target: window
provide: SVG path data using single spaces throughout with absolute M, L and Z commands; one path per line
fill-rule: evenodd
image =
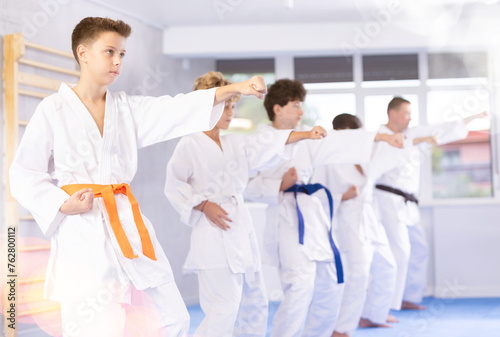
M 253 75 L 258 74 L 274 74 L 274 59 L 247 59 L 225 60 L 216 60 L 216 69 L 226 75 L 230 75 L 241 74 L 245 76 L 249 74 Z
M 246 80 L 255 75 L 261 75 L 268 85 L 274 83 L 275 79 L 274 68 L 274 59 L 239 59 L 235 60 L 216 60 L 216 69 L 222 73 L 233 82 L 238 82 Z M 263 104 L 263 101 L 255 97 L 241 97 L 241 100 L 236 104 L 235 117 L 231 124 L 230 130 L 246 133 L 253 132 L 259 124 L 265 123 L 269 123 L 268 116 Z
M 481 119 L 473 122 L 468 125 L 470 131 L 466 139 L 443 145 L 433 149 L 432 162 L 432 188 L 433 198 L 492 197 L 492 184 L 491 151 L 490 144 L 490 123 L 488 119 Z M 428 103 L 427 116 L 430 124 L 434 124 L 465 117 L 489 109 L 489 96 L 487 91 L 478 89 L 474 90 L 442 90 L 430 91 L 427 96 Z
M 307 94 L 303 107 L 304 112 L 302 124 L 312 126 L 319 125 L 328 130 L 332 129 L 332 121 L 334 117 L 342 113 L 356 114 L 356 110 L 355 95 L 352 93 L 347 93 L 343 94 Z
M 410 52 L 395 54 L 359 54 L 343 56 L 293 57 L 294 69 L 287 69 L 286 73 L 293 71 L 295 78 L 303 82 L 308 92 L 304 105 L 303 125 L 320 125 L 330 131 L 332 118 L 341 113 L 357 114 L 362 120 L 366 130 L 374 131 L 387 122 L 387 105 L 395 95 L 403 97 L 411 102 L 412 113 L 409 127 L 421 124 L 437 124 L 459 118 L 490 109 L 490 100 L 494 99 L 490 86 L 489 71 L 490 56 L 484 51 L 455 53 L 447 52 L 434 53 Z M 468 125 L 469 134 L 466 139 L 434 148 L 432 156 L 423 161 L 422 198 L 431 197 L 435 199 L 492 197 L 494 193 L 490 129 L 489 119 L 475 121 Z M 263 75 L 267 83 L 273 83 L 275 79 L 273 59 L 259 60 L 222 60 L 217 62 L 218 69 L 235 81 L 241 81 L 256 73 Z M 260 123 L 269 123 L 262 101 L 254 98 L 243 98 L 237 107 L 237 116 L 252 123 L 252 128 L 246 127 L 245 131 L 251 131 Z M 419 76 L 426 72 L 425 80 Z
M 294 69 L 295 79 L 303 82 L 306 89 L 324 89 L 348 87 L 354 87 L 353 64 L 352 56 L 339 56 L 337 57 L 299 57 L 294 59 Z
M 419 78 L 418 67 L 418 54 L 409 54 L 407 55 L 367 55 L 363 56 L 363 81 L 383 81 L 406 80 L 414 80 Z
M 388 122 L 387 109 L 388 104 L 394 96 L 392 95 L 371 95 L 364 98 L 365 105 L 364 128 L 368 131 L 377 131 L 382 124 L 386 124 Z M 419 117 L 419 113 L 418 96 L 415 94 L 402 95 L 402 97 L 411 102 L 411 120 L 409 126 L 410 127 L 418 125 Z
M 487 53 L 479 52 L 475 53 L 432 53 L 428 55 L 429 75 L 429 85 L 446 83 L 457 84 L 456 79 L 461 79 L 488 78 L 488 71 L 487 67 L 488 61 Z

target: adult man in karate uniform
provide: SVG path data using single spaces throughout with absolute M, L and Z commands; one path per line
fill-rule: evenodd
M 392 303 L 392 309 L 426 309 L 419 304 L 422 300 L 425 288 L 428 256 L 428 248 L 425 233 L 420 222 L 417 196 L 419 187 L 420 158 L 425 144 L 435 146 L 459 140 L 467 137 L 468 132 L 466 125 L 475 119 L 488 116 L 486 112 L 470 116 L 462 119 L 435 125 L 408 127 L 411 117 L 411 105 L 409 101 L 400 97 L 395 97 L 390 102 L 387 110 L 389 119 L 388 123 L 379 127 L 379 132 L 392 133 L 402 132 L 406 138 L 411 138 L 414 146 L 408 160 L 403 160 L 396 168 L 382 175 L 376 182 L 376 188 L 374 192 L 374 199 L 379 209 L 382 223 L 385 228 L 397 266 L 397 273 L 396 286 Z M 375 156 L 374 161 L 384 159 L 379 159 Z

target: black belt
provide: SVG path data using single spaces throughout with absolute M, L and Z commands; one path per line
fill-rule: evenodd
M 407 193 L 399 189 L 384 185 L 377 184 L 375 186 L 377 189 L 392 193 L 401 196 L 405 199 L 405 204 L 409 201 L 414 202 L 418 205 L 418 199 L 413 194 Z

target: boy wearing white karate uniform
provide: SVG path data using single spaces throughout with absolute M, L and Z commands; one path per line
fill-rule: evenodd
M 294 159 L 284 162 L 269 170 L 261 171 L 251 179 L 245 193 L 248 199 L 268 203 L 267 218 L 264 235 L 265 261 L 278 267 L 284 293 L 284 298 L 274 317 L 271 337 L 296 337 L 300 336 L 329 337 L 332 333 L 339 310 L 343 287 L 343 278 L 342 265 L 332 232 L 330 220 L 332 216 L 325 213 L 319 199 L 311 194 L 322 186 L 308 184 L 314 168 L 323 165 L 338 163 L 350 163 L 365 162 L 369 160 L 374 141 L 382 139 L 402 147 L 402 139 L 401 134 L 391 138 L 384 134 L 367 133 L 361 130 L 332 131 L 322 141 L 304 141 L 296 145 L 298 153 Z M 298 126 L 303 114 L 301 106 L 305 96 L 305 90 L 300 82 L 284 79 L 276 82 L 269 88 L 264 104 L 272 124 L 264 127 L 273 132 L 293 128 L 297 130 L 307 129 Z
M 370 172 L 381 171 L 382 167 L 374 168 L 369 165 L 336 164 L 317 168 L 314 173 L 311 181 L 320 183 L 329 189 L 333 196 L 335 207 L 334 222 L 341 250 L 343 263 L 345 267 L 346 281 L 339 316 L 332 337 L 345 337 L 353 335 L 358 325 L 374 327 L 390 327 L 386 323 L 389 313 L 396 275 L 396 265 L 384 230 L 372 206 L 373 181 Z M 361 121 L 355 116 L 348 114 L 342 114 L 335 117 L 333 121 L 334 130 L 353 129 L 358 129 L 362 127 Z M 381 164 L 387 169 L 397 164 L 399 156 L 404 155 L 404 150 L 388 146 L 383 149 L 388 160 Z M 323 197 L 323 204 L 326 210 L 329 205 Z
M 59 92 L 48 97 L 39 104 L 25 132 L 10 170 L 11 194 L 32 213 L 43 233 L 51 239 L 51 253 L 46 277 L 45 296 L 61 303 L 63 336 L 115 337 L 124 335 L 125 305 L 130 303 L 132 286 L 151 296 L 159 316 L 155 336 L 186 336 L 189 325 L 189 316 L 174 281 L 170 265 L 157 239 L 152 225 L 141 213 L 128 184 L 133 180 L 138 164 L 136 149 L 197 131 L 211 129 L 220 118 L 225 100 L 239 94 L 261 96 L 267 90 L 261 77 L 221 88 L 195 92 L 187 95 L 154 97 L 128 96 L 124 92 L 112 93 L 106 89 L 119 77 L 125 52 L 125 41 L 132 31 L 126 23 L 105 18 L 88 17 L 82 20 L 75 28 L 72 35 L 72 47 L 75 57 L 81 68 L 81 76 L 76 86 L 61 85 Z
M 321 139 L 327 132 L 319 126 L 308 132 L 281 130 L 277 132 L 257 132 L 249 136 L 234 134 L 220 134 L 220 130 L 227 130 L 232 119 L 234 107 L 239 96 L 227 101 L 222 117 L 212 130 L 183 137 L 178 144 L 167 166 L 165 193 L 171 203 L 181 216 L 181 220 L 192 229 L 190 248 L 184 269 L 198 273 L 201 307 L 206 315 L 195 332 L 195 336 L 206 337 L 265 337 L 267 325 L 268 302 L 261 272 L 261 261 L 255 232 L 249 212 L 243 201 L 243 192 L 250 176 L 258 170 L 272 167 L 284 160 L 291 159 L 294 153 L 292 145 L 287 145 L 302 139 Z M 219 72 L 210 72 L 196 79 L 195 90 L 230 84 Z
M 388 123 L 379 127 L 379 132 L 391 133 L 396 132 L 402 132 L 406 138 L 414 140 L 412 150 L 408 160 L 404 161 L 397 167 L 377 178 L 374 198 L 379 210 L 382 224 L 385 228 L 396 262 L 397 268 L 396 286 L 393 298 L 392 308 L 396 310 L 403 309 L 425 309 L 425 307 L 418 305 L 421 301 L 425 290 L 428 254 L 428 249 L 425 235 L 420 220 L 417 195 L 419 186 L 420 158 L 423 144 L 439 145 L 462 139 L 467 137 L 468 131 L 466 125 L 475 119 L 488 116 L 487 112 L 476 114 L 463 119 L 429 126 L 419 126 L 408 128 L 411 117 L 411 109 L 410 102 L 400 97 L 394 97 L 388 105 Z M 378 160 L 375 155 L 374 161 Z

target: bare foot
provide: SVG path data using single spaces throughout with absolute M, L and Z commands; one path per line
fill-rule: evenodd
M 402 301 L 401 310 L 426 310 L 427 308 L 427 307 L 410 302 L 406 301 Z
M 359 327 L 364 328 L 370 328 L 377 327 L 386 328 L 390 328 L 391 326 L 387 324 L 381 324 L 375 323 L 368 319 L 364 318 L 360 318 L 359 325 Z
M 345 333 L 341 333 L 336 331 L 335 330 L 331 336 L 332 337 L 349 337 L 349 335 Z
M 386 322 L 391 323 L 399 323 L 399 320 L 394 316 L 390 314 L 388 314 L 386 321 Z

